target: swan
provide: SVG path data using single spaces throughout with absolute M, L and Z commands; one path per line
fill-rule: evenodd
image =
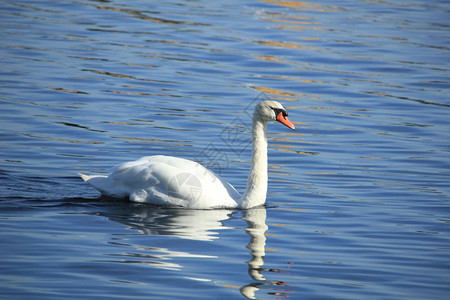
M 79 174 L 84 181 L 106 196 L 116 198 L 128 198 L 133 202 L 163 205 L 178 206 L 195 209 L 236 208 L 246 209 L 264 205 L 266 197 L 268 182 L 268 164 L 267 149 L 268 145 L 266 131 L 267 123 L 276 120 L 295 131 L 295 127 L 287 117 L 288 113 L 279 102 L 268 100 L 257 104 L 254 110 L 252 122 L 252 157 L 251 166 L 247 181 L 247 186 L 243 195 L 239 194 L 233 186 L 197 162 L 181 158 L 163 155 L 147 156 L 134 161 L 122 163 L 112 168 L 108 175 L 91 175 Z

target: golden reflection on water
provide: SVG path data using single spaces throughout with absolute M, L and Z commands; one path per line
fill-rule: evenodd
M 288 101 L 298 101 L 298 97 L 302 95 L 298 93 L 288 92 L 267 87 L 262 87 L 252 86 L 252 88 L 262 92 L 266 94 L 271 95 L 270 98 Z
M 297 77 L 282 76 L 272 75 L 265 75 L 260 77 L 274 79 L 286 80 L 309 84 L 313 83 L 314 84 L 329 84 L 328 82 L 317 80 L 308 79 L 304 79 Z M 310 97 L 314 99 L 321 99 L 317 96 L 313 96 L 315 97 Z
M 273 4 L 285 7 L 288 7 L 295 10 L 306 11 L 326 12 L 330 12 L 342 10 L 342 9 L 336 6 L 326 6 L 319 4 L 309 2 L 305 1 L 296 1 L 274 0 L 262 0 L 262 2 Z
M 261 45 L 265 45 L 278 47 L 289 48 L 293 48 L 303 50 L 317 50 L 320 48 L 309 46 L 305 46 L 304 44 L 293 42 L 275 41 L 259 40 L 255 41 L 255 42 Z
M 312 22 L 308 21 L 298 21 L 282 19 L 269 18 L 261 17 L 261 21 L 262 20 L 273 22 L 282 23 L 296 24 L 300 24 L 304 25 L 308 24 L 312 24 Z
M 270 98 L 274 100 L 287 101 L 299 101 L 299 99 L 307 98 L 313 100 L 320 100 L 320 97 L 319 97 L 315 95 L 297 92 L 289 92 L 282 90 L 266 87 L 250 86 L 254 89 L 262 92 L 268 95 L 271 95 L 267 98 Z M 286 79 L 281 77 L 280 77 L 279 79 Z M 289 108 L 289 106 L 286 107 Z M 265 76 L 260 76 L 263 77 Z

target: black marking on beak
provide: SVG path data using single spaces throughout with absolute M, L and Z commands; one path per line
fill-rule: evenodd
M 274 110 L 275 114 L 275 116 L 278 116 L 280 113 L 281 112 L 283 117 L 286 118 L 288 115 L 287 111 L 284 109 L 270 107 Z

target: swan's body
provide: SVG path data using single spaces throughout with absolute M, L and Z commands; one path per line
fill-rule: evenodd
M 81 175 L 82 179 L 90 184 L 104 195 L 117 198 L 129 197 L 130 201 L 163 205 L 172 205 L 198 209 L 225 208 L 249 208 L 265 204 L 267 189 L 267 145 L 266 128 L 267 122 L 276 120 L 294 130 L 294 126 L 287 118 L 287 113 L 280 103 L 273 101 L 263 101 L 255 107 L 252 126 L 252 164 L 248 178 L 246 191 L 242 196 L 229 184 L 200 164 L 186 159 L 160 155 L 143 157 L 137 160 L 120 164 L 112 169 L 110 175 Z
M 103 194 L 110 197 L 121 198 L 129 197 L 130 201 L 134 202 L 149 203 L 161 205 L 171 205 L 195 208 L 237 207 L 237 203 L 234 199 L 239 199 L 239 193 L 230 185 L 223 181 L 213 173 L 200 164 L 190 160 L 170 156 L 156 155 L 143 157 L 135 161 L 123 163 L 113 168 L 108 176 L 95 175 L 91 176 L 82 175 L 82 178 L 93 186 Z

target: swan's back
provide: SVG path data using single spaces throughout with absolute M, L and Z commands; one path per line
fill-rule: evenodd
M 163 205 L 173 205 L 201 209 L 224 207 L 236 207 L 240 196 L 232 186 L 222 180 L 216 175 L 198 163 L 186 159 L 168 156 L 159 155 L 143 157 L 137 160 L 120 164 L 113 168 L 108 176 L 90 176 L 82 175 L 82 178 L 103 194 L 109 196 L 120 198 L 128 197 L 133 202 L 149 203 Z

